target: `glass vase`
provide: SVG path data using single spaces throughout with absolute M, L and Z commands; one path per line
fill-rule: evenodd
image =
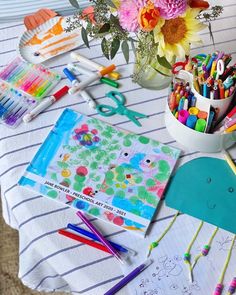
M 136 61 L 134 66 L 133 79 L 134 81 L 144 88 L 156 90 L 159 90 L 167 88 L 170 84 L 172 80 L 172 74 L 171 70 L 161 65 L 160 64 L 157 59 L 151 59 L 147 57 L 145 58 L 140 58 L 136 56 Z M 171 65 L 173 65 L 175 61 L 174 59 L 171 63 Z

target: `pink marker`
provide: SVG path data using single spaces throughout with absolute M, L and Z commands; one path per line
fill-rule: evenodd
M 189 115 L 189 112 L 186 110 L 180 110 L 178 114 L 178 119 L 181 123 L 185 125 Z
M 233 119 L 228 121 L 227 121 L 224 126 L 225 128 L 226 129 L 236 124 L 236 118 Z

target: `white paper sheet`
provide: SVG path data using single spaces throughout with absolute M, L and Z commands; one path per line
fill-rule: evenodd
M 186 215 L 180 215 L 168 233 L 160 243 L 158 247 L 153 250 L 150 257 L 154 260 L 153 263 L 129 284 L 130 293 L 136 295 L 209 295 L 213 293 L 224 265 L 233 236 L 231 233 L 221 230 L 218 231 L 213 241 L 211 249 L 207 257 L 201 257 L 193 271 L 194 282 L 190 283 L 188 268 L 183 259 L 184 254 L 200 222 L 199 220 Z M 127 246 L 137 251 L 138 255 L 133 258 L 132 264 L 128 266 L 124 266 L 124 274 L 128 274 L 133 269 L 145 261 L 148 250 L 148 245 L 159 237 L 169 223 L 171 219 L 167 219 L 152 225 L 150 234 L 145 240 L 141 240 L 130 235 L 129 240 L 125 241 Z M 208 242 L 215 228 L 215 227 L 205 222 L 194 244 L 191 252 L 193 261 L 195 257 Z M 235 263 L 236 253 L 236 243 L 235 243 L 229 265 L 224 282 L 225 286 L 223 294 L 226 294 L 231 280 L 233 279 L 232 274 L 236 275 L 236 267 Z

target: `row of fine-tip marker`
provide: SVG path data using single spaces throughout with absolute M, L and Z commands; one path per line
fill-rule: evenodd
M 17 58 L 12 61 L 0 74 L 0 78 L 6 81 L 10 84 L 17 88 L 22 90 L 28 94 L 33 95 L 36 99 L 40 99 L 46 95 L 50 89 L 51 89 L 60 81 L 60 76 L 41 65 L 34 65 L 21 60 L 21 59 Z

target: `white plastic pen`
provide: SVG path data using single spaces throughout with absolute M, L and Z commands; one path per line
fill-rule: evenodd
M 90 76 L 85 80 L 76 85 L 75 85 L 68 90 L 69 94 L 74 94 L 78 92 L 79 92 L 92 83 L 98 80 L 105 75 L 111 72 L 116 68 L 114 64 L 113 64 L 109 66 L 100 71 L 97 72 Z
M 104 66 L 98 63 L 94 62 L 94 61 L 83 56 L 82 55 L 75 52 L 72 52 L 71 54 L 71 58 L 74 60 L 76 60 L 90 67 L 91 68 L 97 69 L 99 71 L 105 68 Z M 113 71 L 109 73 L 108 72 L 108 76 L 116 80 L 119 79 L 120 75 L 118 72 L 113 72 Z
M 65 86 L 51 96 L 47 98 L 43 99 L 43 101 L 35 108 L 23 117 L 23 121 L 26 123 L 30 122 L 31 120 L 50 106 L 55 102 L 68 93 L 69 87 L 67 86 Z

